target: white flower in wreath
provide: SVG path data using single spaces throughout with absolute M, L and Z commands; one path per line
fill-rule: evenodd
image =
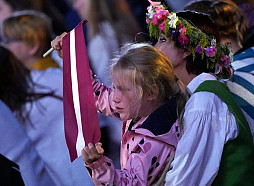
M 216 39 L 212 39 L 211 44 L 211 46 L 216 46 Z
M 176 13 L 172 13 L 168 15 L 169 20 L 170 19 L 169 23 L 168 23 L 170 28 L 174 28 L 175 29 L 176 28 L 176 24 L 178 20 L 178 16 L 177 18 Z
M 152 6 L 149 6 L 148 10 L 148 14 L 147 12 L 149 18 L 152 19 L 154 15 L 154 10 Z

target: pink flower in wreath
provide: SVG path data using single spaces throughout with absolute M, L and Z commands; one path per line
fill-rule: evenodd
M 179 31 L 182 27 L 183 25 L 181 22 L 178 26 Z
M 200 54 L 202 53 L 202 49 L 201 46 L 198 45 L 196 48 L 196 52 Z
M 179 38 L 178 36 L 178 41 L 182 44 L 180 45 L 185 45 L 189 43 L 189 38 L 185 35 L 186 31 L 186 27 L 182 27 L 182 24 L 180 24 L 179 27 L 181 27 L 179 31 L 180 33 Z
M 163 31 L 164 33 L 165 31 L 165 20 L 163 20 L 163 22 L 159 25 L 159 29 Z
M 166 10 L 161 6 L 157 6 L 155 9 L 156 14 L 157 13 L 160 13 Z
M 186 27 L 184 27 L 179 30 L 179 31 L 181 35 L 184 35 L 186 32 Z
M 158 24 L 158 20 L 156 16 L 153 17 L 151 22 L 154 26 Z
M 185 45 L 189 43 L 189 41 L 188 37 L 184 35 L 180 35 L 178 38 L 178 41 L 182 44 L 180 45 Z
M 224 55 L 223 53 L 220 59 L 220 61 L 224 62 L 224 63 L 220 65 L 222 66 L 228 66 L 230 64 L 229 61 L 229 57 Z
M 214 57 L 217 51 L 218 50 L 214 47 L 209 47 L 211 48 L 204 48 L 206 55 L 206 56 L 210 57 Z
M 160 4 L 160 2 L 154 2 L 150 0 L 147 0 L 150 2 L 151 6 L 156 6 Z
M 157 17 L 158 20 L 166 19 L 166 18 L 169 13 L 169 11 L 168 10 L 164 10 L 164 8 L 160 6 L 158 7 L 156 7 L 155 11 L 156 11 L 154 15 L 156 17 Z

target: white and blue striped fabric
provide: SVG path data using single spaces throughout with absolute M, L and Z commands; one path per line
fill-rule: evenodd
M 228 86 L 234 97 L 242 109 L 250 126 L 253 138 L 253 142 L 254 140 L 254 47 L 253 47 L 246 50 L 245 51 L 234 56 L 234 61 L 232 64 L 235 70 L 232 81 L 228 81 Z

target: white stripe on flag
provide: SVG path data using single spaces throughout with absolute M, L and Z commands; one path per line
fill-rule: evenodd
M 84 136 L 83 137 L 82 127 L 81 114 L 80 107 L 79 94 L 78 85 L 78 81 L 76 65 L 76 56 L 75 37 L 75 29 L 70 32 L 70 51 L 71 69 L 71 76 L 72 86 L 73 100 L 75 113 L 78 127 L 78 133 L 76 147 L 78 158 L 81 154 L 81 151 L 85 145 Z

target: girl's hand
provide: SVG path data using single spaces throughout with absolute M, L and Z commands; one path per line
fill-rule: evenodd
M 51 47 L 55 50 L 56 50 L 59 56 L 60 57 L 62 58 L 63 57 L 62 52 L 62 39 L 67 33 L 65 32 L 63 33 L 59 36 L 58 36 L 52 41 L 51 42 Z
M 104 149 L 100 146 L 102 146 L 102 143 L 99 142 L 95 144 L 95 147 L 94 144 L 90 143 L 89 142 L 88 146 L 85 146 L 82 151 L 82 157 L 86 165 L 89 165 L 101 157 L 104 152 Z

